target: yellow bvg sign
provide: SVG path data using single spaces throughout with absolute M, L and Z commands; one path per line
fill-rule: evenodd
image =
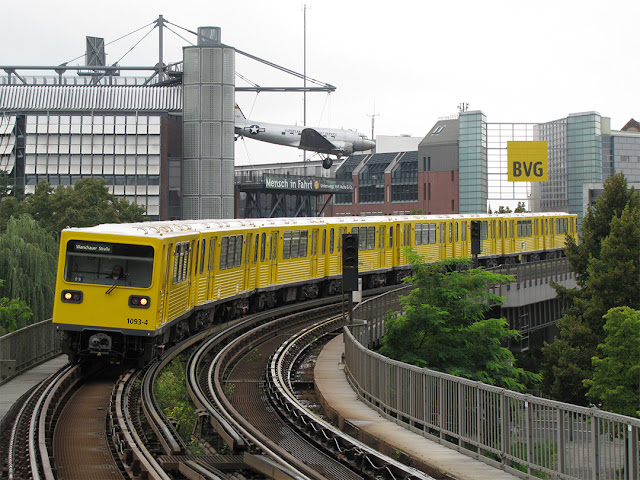
M 508 181 L 544 182 L 548 182 L 548 164 L 547 141 L 507 141 L 508 165 Z

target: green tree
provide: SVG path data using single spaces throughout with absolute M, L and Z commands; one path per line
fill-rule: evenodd
M 419 208 L 417 209 L 413 209 L 410 211 L 410 215 L 426 215 L 426 213 L 423 209 Z
M 422 259 L 414 252 L 409 252 L 414 274 L 408 281 L 415 287 L 408 296 L 400 297 L 403 308 L 401 315 L 389 315 L 380 353 L 396 360 L 515 390 L 523 390 L 525 384 L 539 379 L 536 375 L 514 366 L 515 361 L 511 352 L 502 346 L 505 342 L 520 337 L 518 332 L 507 328 L 505 319 L 485 318 L 491 308 L 502 303 L 502 298 L 490 292 L 487 286 L 511 280 L 511 277 L 487 271 L 482 268 L 470 269 L 470 259 L 455 259 L 429 264 L 422 263 Z
M 36 322 L 51 318 L 55 288 L 56 270 L 58 250 L 58 243 L 54 236 L 44 230 L 34 219 L 27 215 L 16 218 L 12 218 L 8 221 L 6 232 L 0 235 L 0 278 L 4 279 L 0 287 L 0 296 L 12 299 L 21 299 L 29 306 L 33 313 L 33 321 Z
M 24 301 L 17 299 L 9 299 L 5 297 L 0 299 L 0 336 L 10 333 L 20 328 L 22 328 L 30 324 L 33 314 L 29 307 Z
M 518 203 L 514 211 L 514 213 L 525 213 L 527 210 L 524 202 L 518 202 Z
M 592 360 L 594 368 L 593 379 L 587 379 L 584 383 L 588 389 L 588 396 L 595 402 L 601 402 L 604 409 L 624 415 L 640 417 L 640 311 L 624 307 L 612 309 L 605 315 L 606 322 L 604 328 L 606 339 L 597 347 L 601 357 L 594 356 Z
M 638 307 L 640 287 L 640 257 L 638 253 L 640 245 L 640 197 L 634 189 L 628 189 L 624 175 L 616 174 L 605 181 L 603 193 L 594 206 L 588 209 L 582 224 L 580 244 L 567 235 L 566 255 L 577 277 L 579 288 L 569 289 L 556 285 L 557 296 L 568 305 L 558 323 L 560 336 L 544 346 L 543 351 L 546 360 L 543 366 L 543 390 L 558 400 L 579 404 L 587 404 L 585 381 L 592 378 L 593 372 L 592 357 L 597 356 L 597 347 L 605 338 L 603 317 L 609 309 L 620 306 Z
M 10 217 L 25 213 L 31 215 L 43 228 L 59 237 L 61 230 L 67 226 L 76 227 L 82 227 L 91 226 L 103 223 L 120 223 L 145 221 L 144 208 L 138 205 L 116 197 L 109 193 L 106 183 L 103 179 L 86 178 L 79 180 L 74 186 L 59 186 L 55 189 L 47 182 L 40 182 L 35 189 L 35 193 L 30 195 L 22 202 L 9 198 L 0 203 L 0 230 L 4 230 Z
M 512 213 L 512 211 L 508 206 L 506 207 L 501 205 L 498 210 L 497 213 L 500 214 L 508 213 Z

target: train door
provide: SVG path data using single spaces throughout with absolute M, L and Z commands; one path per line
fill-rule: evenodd
M 187 284 L 187 302 L 186 309 L 192 309 L 195 303 L 194 292 L 197 290 L 193 281 L 194 269 L 194 263 L 196 255 L 196 242 L 197 241 L 193 240 L 188 243 L 187 259 L 187 274 L 186 278 L 188 279 Z
M 401 228 L 399 223 L 391 227 L 391 233 L 390 244 L 392 249 L 393 259 L 393 265 L 395 266 L 402 265 L 401 260 Z
M 318 276 L 318 250 L 317 246 L 318 240 L 318 228 L 312 229 L 311 234 L 310 259 L 310 278 L 314 278 Z
M 253 245 L 253 233 L 247 233 L 244 237 L 245 245 L 243 246 L 244 250 L 244 271 L 243 286 L 242 291 L 253 290 L 252 274 L 254 270 L 252 264 L 253 254 L 256 250 Z
M 206 296 L 207 300 L 211 300 L 215 294 L 215 273 L 214 269 L 215 265 L 215 254 L 217 241 L 217 237 L 211 237 L 209 240 L 209 245 L 207 263 L 207 292 Z
M 517 251 L 516 248 L 515 221 L 513 220 L 509 220 L 508 223 L 508 227 L 509 247 L 509 251 L 510 253 L 514 253 Z
M 169 288 L 169 281 L 170 275 L 173 270 L 172 261 L 174 257 L 172 253 L 173 244 L 168 244 L 163 249 L 163 256 L 165 268 L 164 268 L 162 284 L 160 296 L 160 305 L 159 312 L 161 324 L 166 322 L 168 315 L 168 310 L 170 297 Z
M 498 253 L 497 244 L 497 235 L 496 220 L 492 220 L 488 223 L 490 224 L 489 228 L 490 244 L 490 254 L 494 254 Z
M 387 262 L 386 251 L 387 251 L 385 242 L 386 234 L 386 226 L 380 226 L 378 230 L 378 242 L 377 246 L 378 250 L 378 255 L 377 268 L 388 268 Z
M 269 257 L 270 261 L 270 273 L 269 284 L 274 286 L 277 282 L 277 255 L 278 235 L 278 231 L 272 231 L 270 239 L 270 253 Z
M 441 260 L 447 258 L 447 234 L 446 230 L 447 224 L 444 222 L 440 222 L 439 225 L 440 234 L 439 235 L 439 241 L 440 245 L 439 250 L 439 259 Z

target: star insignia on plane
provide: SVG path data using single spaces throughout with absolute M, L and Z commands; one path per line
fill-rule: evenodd
M 264 128 L 260 128 L 260 126 L 255 124 L 248 127 L 244 127 L 244 130 L 249 132 L 250 134 L 255 135 L 256 135 L 261 132 L 264 132 L 265 130 Z

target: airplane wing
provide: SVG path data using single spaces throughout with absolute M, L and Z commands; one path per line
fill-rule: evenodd
M 306 150 L 310 150 L 322 153 L 329 153 L 335 149 L 335 145 L 324 137 L 313 128 L 306 128 L 302 130 L 301 135 L 299 148 Z

